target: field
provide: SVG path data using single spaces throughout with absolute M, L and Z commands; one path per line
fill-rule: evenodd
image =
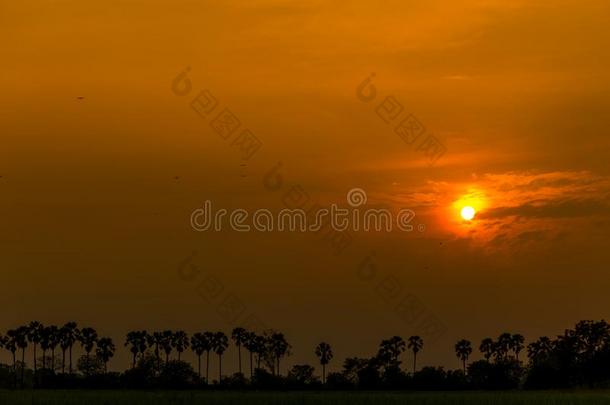
M 610 391 L 530 392 L 478 392 L 456 393 L 417 393 L 339 392 L 243 392 L 192 392 L 165 391 L 153 392 L 121 391 L 11 391 L 2 390 L 0 394 L 0 404 L 85 404 L 89 405 L 116 404 L 145 405 L 168 404 L 204 404 L 208 405 L 243 404 L 284 404 L 289 405 L 326 404 L 331 405 L 348 404 L 352 405 L 397 404 L 418 404 L 433 405 L 456 404 L 525 404 L 610 404 Z

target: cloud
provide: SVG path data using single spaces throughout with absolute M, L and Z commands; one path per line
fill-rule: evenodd
M 479 216 L 484 219 L 495 218 L 502 218 L 514 216 L 519 217 L 542 218 L 564 218 L 587 217 L 606 214 L 610 211 L 610 202 L 607 198 L 599 200 L 591 199 L 577 199 L 561 201 L 548 201 L 544 200 L 517 206 L 492 208 Z
M 394 202 L 415 209 L 419 216 L 434 224 L 430 231 L 451 236 L 456 239 L 462 238 L 494 248 L 529 246 L 555 240 L 560 236 L 579 233 L 586 235 L 589 231 L 599 228 L 600 224 L 610 224 L 610 179 L 587 171 L 556 171 L 552 172 L 511 172 L 474 175 L 465 182 L 430 181 L 423 185 L 402 193 Z M 459 218 L 459 210 L 465 205 L 474 205 L 478 211 L 474 221 L 466 223 Z

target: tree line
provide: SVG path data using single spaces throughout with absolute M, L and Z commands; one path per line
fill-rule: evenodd
M 281 361 L 291 354 L 291 347 L 283 333 L 271 330 L 258 334 L 240 327 L 234 328 L 231 333 L 204 331 L 189 335 L 184 331 L 129 331 L 122 345 L 131 353 L 131 368 L 121 373 L 108 371 L 108 364 L 116 352 L 116 346 L 110 337 L 101 337 L 93 327 L 80 327 L 73 321 L 62 326 L 44 325 L 35 321 L 0 334 L 0 346 L 12 354 L 12 365 L 0 365 L 0 387 L 156 388 L 184 388 L 209 387 L 222 388 L 375 389 L 485 389 L 603 387 L 610 383 L 610 325 L 603 321 L 581 321 L 554 339 L 544 336 L 526 345 L 522 334 L 501 333 L 496 339 L 484 338 L 477 347 L 483 359 L 468 363 L 474 349 L 472 342 L 463 338 L 455 343 L 454 350 L 461 367 L 455 370 L 445 370 L 441 367 L 417 367 L 418 354 L 424 349 L 424 340 L 418 336 L 410 336 L 405 340 L 398 335 L 381 341 L 376 353 L 368 358 L 349 357 L 344 360 L 341 371 L 326 374 L 326 368 L 333 358 L 333 349 L 328 342 L 320 342 L 312 351 L 321 367 L 321 376 L 316 375 L 315 368 L 307 364 L 293 365 L 284 376 L 280 371 Z M 231 342 L 237 351 L 238 372 L 231 375 L 222 375 L 222 359 Z M 195 354 L 197 361 L 195 368 L 181 358 L 188 349 Z M 217 358 L 217 380 L 210 380 L 210 356 Z M 402 364 L 401 357 L 405 351 L 411 352 L 413 361 L 407 370 Z M 80 346 L 83 352 L 73 366 L 73 347 Z M 28 348 L 32 351 L 34 361 L 28 369 L 25 359 Z M 522 361 L 520 355 L 525 349 L 528 361 Z

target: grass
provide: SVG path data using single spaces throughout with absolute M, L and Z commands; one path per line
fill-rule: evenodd
M 322 404 L 335 405 L 417 404 L 430 405 L 459 404 L 488 405 L 503 404 L 543 405 L 568 404 L 610 404 L 610 391 L 574 391 L 564 392 L 554 391 L 532 392 L 438 392 L 434 393 L 422 392 L 291 392 L 212 392 L 190 391 L 161 391 L 153 392 L 131 391 L 88 391 L 68 390 L 46 391 L 42 390 L 32 391 L 13 391 L 1 390 L 0 395 L 0 404 L 17 404 L 40 405 L 73 404 L 100 405 L 127 404 L 131 405 L 184 404 L 227 405 L 237 404 L 259 405 L 294 405 Z

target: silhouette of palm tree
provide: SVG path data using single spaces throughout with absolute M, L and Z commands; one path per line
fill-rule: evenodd
M 17 347 L 22 350 L 21 371 L 21 384 L 23 388 L 24 382 L 25 358 L 25 351 L 28 345 L 29 327 L 25 326 L 21 326 L 17 328 L 15 336 L 15 342 Z
M 135 368 L 136 363 L 137 355 L 139 351 L 138 344 L 139 338 L 139 332 L 137 331 L 129 331 L 126 336 L 126 340 L 124 346 L 129 346 L 129 349 L 132 355 L 132 369 Z
M 173 332 L 170 330 L 166 330 L 162 332 L 161 347 L 162 348 L 165 354 L 165 360 L 166 364 L 169 360 L 169 357 L 173 348 Z
M 253 377 L 253 355 L 256 351 L 256 334 L 253 332 L 247 332 L 244 342 L 244 347 L 248 350 L 249 354 L 250 376 L 251 380 Z
M 62 350 L 62 373 L 66 372 L 65 371 L 65 354 L 66 350 L 69 351 L 69 373 L 72 374 L 72 349 L 74 344 L 77 340 L 79 333 L 76 322 L 67 322 L 60 330 L 60 346 Z
M 464 374 L 466 374 L 466 363 L 469 356 L 472 352 L 471 342 L 467 340 L 463 339 L 456 343 L 455 347 L 455 351 L 458 358 L 462 361 L 463 369 Z
M 552 343 L 551 339 L 545 336 L 539 338 L 539 341 L 541 345 L 542 350 L 547 353 L 552 349 Z
M 226 335 L 222 332 L 216 332 L 213 336 L 212 346 L 214 351 L 219 357 L 219 378 L 218 383 L 220 384 L 222 381 L 222 356 L 228 346 L 228 339 Z
M 482 340 L 479 349 L 484 355 L 487 362 L 493 357 L 500 369 L 505 366 L 515 367 L 515 371 L 526 371 L 524 383 L 536 387 L 538 377 L 548 381 L 545 370 L 552 370 L 558 386 L 570 384 L 573 380 L 587 384 L 596 384 L 605 374 L 599 376 L 610 352 L 610 325 L 604 321 L 579 321 L 574 329 L 568 329 L 554 340 L 544 336 L 526 346 L 532 369 L 527 369 L 520 365 L 519 357 L 524 347 L 525 338 L 519 334 L 502 333 L 495 341 L 489 337 Z M 62 350 L 62 374 L 66 371 L 66 352 L 70 349 L 70 373 L 72 373 L 72 347 L 75 342 L 81 343 L 88 361 L 93 350 L 98 359 L 104 363 L 104 371 L 107 372 L 107 364 L 117 351 L 111 338 L 98 338 L 97 333 L 93 328 L 78 329 L 75 322 L 69 322 L 59 329 L 55 325 L 44 326 L 35 321 L 0 335 L 0 347 L 11 352 L 13 359 L 12 371 L 16 388 L 19 381 L 17 365 L 21 365 L 21 387 L 25 386 L 25 356 L 29 344 L 34 351 L 34 384 L 39 383 L 45 369 L 50 366 L 55 371 L 55 349 L 58 344 Z M 180 361 L 182 353 L 191 346 L 198 359 L 198 374 L 201 379 L 201 357 L 206 352 L 206 384 L 209 380 L 210 350 L 218 355 L 219 384 L 222 384 L 222 357 L 229 345 L 229 338 L 222 332 L 209 332 L 195 333 L 190 340 L 184 331 L 173 332 L 168 330 L 150 335 L 145 331 L 132 331 L 127 334 L 125 346 L 128 346 L 133 356 L 132 368 L 136 367 L 138 356 L 144 354 L 149 347 L 154 347 L 158 370 L 161 364 L 160 351 L 165 351 L 165 362 L 169 361 L 171 351 L 176 349 Z M 388 367 L 400 366 L 400 356 L 407 348 L 413 352 L 413 373 L 417 373 L 417 355 L 423 348 L 423 339 L 418 336 L 411 336 L 406 343 L 399 335 L 381 342 L 377 355 L 370 359 L 347 359 L 344 366 L 343 377 L 359 386 L 364 379 L 377 378 L 386 383 Z M 262 359 L 266 368 L 275 375 L 280 375 L 280 364 L 283 358 L 290 354 L 290 347 L 283 333 L 268 331 L 261 336 L 241 328 L 233 328 L 230 338 L 238 348 L 238 361 L 239 373 L 244 372 L 241 357 L 241 346 L 248 350 L 250 359 L 250 377 L 253 378 L 254 364 L 260 369 Z M 333 358 L 332 349 L 328 343 L 321 342 L 314 349 L 322 367 L 322 383 L 327 384 L 326 367 Z M 463 339 L 455 342 L 454 349 L 465 375 L 469 358 L 473 350 L 471 341 Z M 42 352 L 42 371 L 37 362 L 38 346 Z M 18 364 L 16 354 L 21 349 L 21 359 Z M 487 367 L 477 369 L 481 373 L 489 372 Z M 46 356 L 51 349 L 51 358 Z M 474 375 L 474 368 L 470 372 Z
M 60 342 L 60 338 L 58 326 L 52 325 L 45 328 L 45 334 L 48 340 L 48 347 L 51 351 L 51 370 L 55 371 L 55 351 L 57 346 Z M 44 354 L 43 357 L 44 359 Z
M 16 388 L 17 384 L 17 375 L 16 362 L 17 340 L 18 330 L 12 329 L 7 331 L 6 339 L 4 343 L 4 347 L 11 352 L 13 360 L 14 387 Z
M 231 337 L 238 349 L 238 368 L 240 375 L 242 372 L 241 349 L 241 347 L 246 341 L 248 336 L 248 332 L 243 328 L 237 327 L 232 330 Z
M 207 350 L 209 350 L 206 344 L 206 338 L 203 334 L 198 332 L 192 335 L 191 340 L 191 348 L 198 358 L 198 375 L 201 380 L 201 357 L 203 353 Z
M 540 358 L 542 354 L 542 350 L 539 341 L 535 341 L 528 344 L 527 349 L 528 358 L 529 358 L 531 362 L 535 362 L 538 358 Z
M 416 364 L 417 354 L 419 351 L 423 349 L 423 345 L 424 343 L 422 338 L 418 336 L 410 336 L 408 339 L 408 343 L 407 347 L 413 352 L 413 373 L 415 373 L 416 368 Z
M 172 345 L 178 353 L 178 359 L 180 362 L 182 352 L 184 352 L 189 346 L 189 341 L 188 336 L 185 332 L 180 330 L 174 333 L 172 337 Z
M 291 346 L 286 340 L 283 333 L 276 332 L 271 334 L 269 341 L 269 345 L 272 353 L 276 360 L 276 367 L 273 369 L 276 370 L 276 375 L 281 375 L 280 370 L 280 359 L 285 356 L 289 355 Z
M 405 351 L 406 343 L 400 336 L 394 336 L 389 339 L 384 339 L 380 344 L 379 349 L 377 355 L 377 359 L 381 361 L 388 367 L 399 366 L 400 363 L 399 358 L 401 354 Z
M 494 340 L 488 337 L 483 339 L 479 347 L 479 350 L 484 356 L 488 363 L 494 352 L 495 348 L 495 345 Z
M 512 343 L 512 334 L 504 332 L 500 335 L 494 345 L 495 353 L 494 353 L 499 360 L 505 360 L 511 347 Z
M 527 352 L 529 359 L 533 362 L 535 362 L 542 358 L 545 358 L 551 351 L 553 346 L 550 338 L 543 336 L 538 339 L 538 340 L 531 343 L 527 346 Z
M 36 357 L 37 347 L 42 337 L 43 326 L 40 322 L 36 321 L 31 321 L 27 327 L 27 339 L 33 346 L 34 375 L 38 374 L 37 373 L 37 364 Z
M 107 365 L 108 361 L 112 358 L 115 352 L 115 346 L 111 338 L 104 337 L 97 340 L 96 351 L 96 356 L 103 361 L 104 365 L 104 372 L 107 373 Z
M 261 359 L 265 352 L 267 347 L 267 340 L 265 336 L 259 335 L 255 335 L 254 338 L 254 351 L 256 354 L 257 369 L 261 368 L 260 362 L 261 364 Z
M 571 332 L 577 340 L 577 345 L 580 352 L 581 359 L 585 360 L 585 359 L 589 360 L 594 357 L 596 352 L 603 348 L 604 345 L 610 335 L 610 326 L 604 321 L 581 320 L 577 323 L 573 331 Z
M 157 372 L 159 372 L 161 367 L 160 364 L 161 361 L 160 356 L 160 348 L 163 342 L 164 337 L 162 332 L 154 332 L 151 334 L 147 334 L 147 343 L 149 347 L 153 348 L 156 360 L 157 368 Z
M 326 366 L 330 361 L 333 357 L 332 347 L 326 342 L 322 342 L 318 344 L 315 350 L 315 354 L 319 359 L 322 366 L 322 383 L 324 384 L 326 381 Z
M 589 325 L 588 332 L 585 336 L 585 350 L 588 356 L 597 350 L 602 349 L 607 340 L 610 336 L 610 325 L 606 322 L 602 320 L 597 322 L 591 321 Z M 575 329 L 578 330 L 578 323 Z
M 137 354 L 146 352 L 147 345 L 147 341 L 148 333 L 145 331 L 130 331 L 126 336 L 126 340 L 124 346 L 129 346 L 129 349 L 132 354 L 132 369 L 136 367 Z
M 89 364 L 90 355 L 96 343 L 98 338 L 98 334 L 92 327 L 87 327 L 80 330 L 80 332 L 77 336 L 77 338 L 80 343 L 86 354 L 87 364 Z
M 214 347 L 214 343 L 215 335 L 213 332 L 204 332 L 202 335 L 202 344 L 206 353 L 206 384 L 209 384 L 209 369 L 210 351 L 212 351 Z
M 50 342 L 51 338 L 50 331 L 49 327 L 43 327 L 40 332 L 40 338 L 39 342 L 42 353 L 42 368 L 45 369 L 46 367 L 46 353 L 47 351 L 50 347 Z
M 509 346 L 515 355 L 515 359 L 519 362 L 519 354 L 522 350 L 524 347 L 524 343 L 525 339 L 523 335 L 519 334 L 513 334 L 512 336 L 511 334 L 510 342 Z

